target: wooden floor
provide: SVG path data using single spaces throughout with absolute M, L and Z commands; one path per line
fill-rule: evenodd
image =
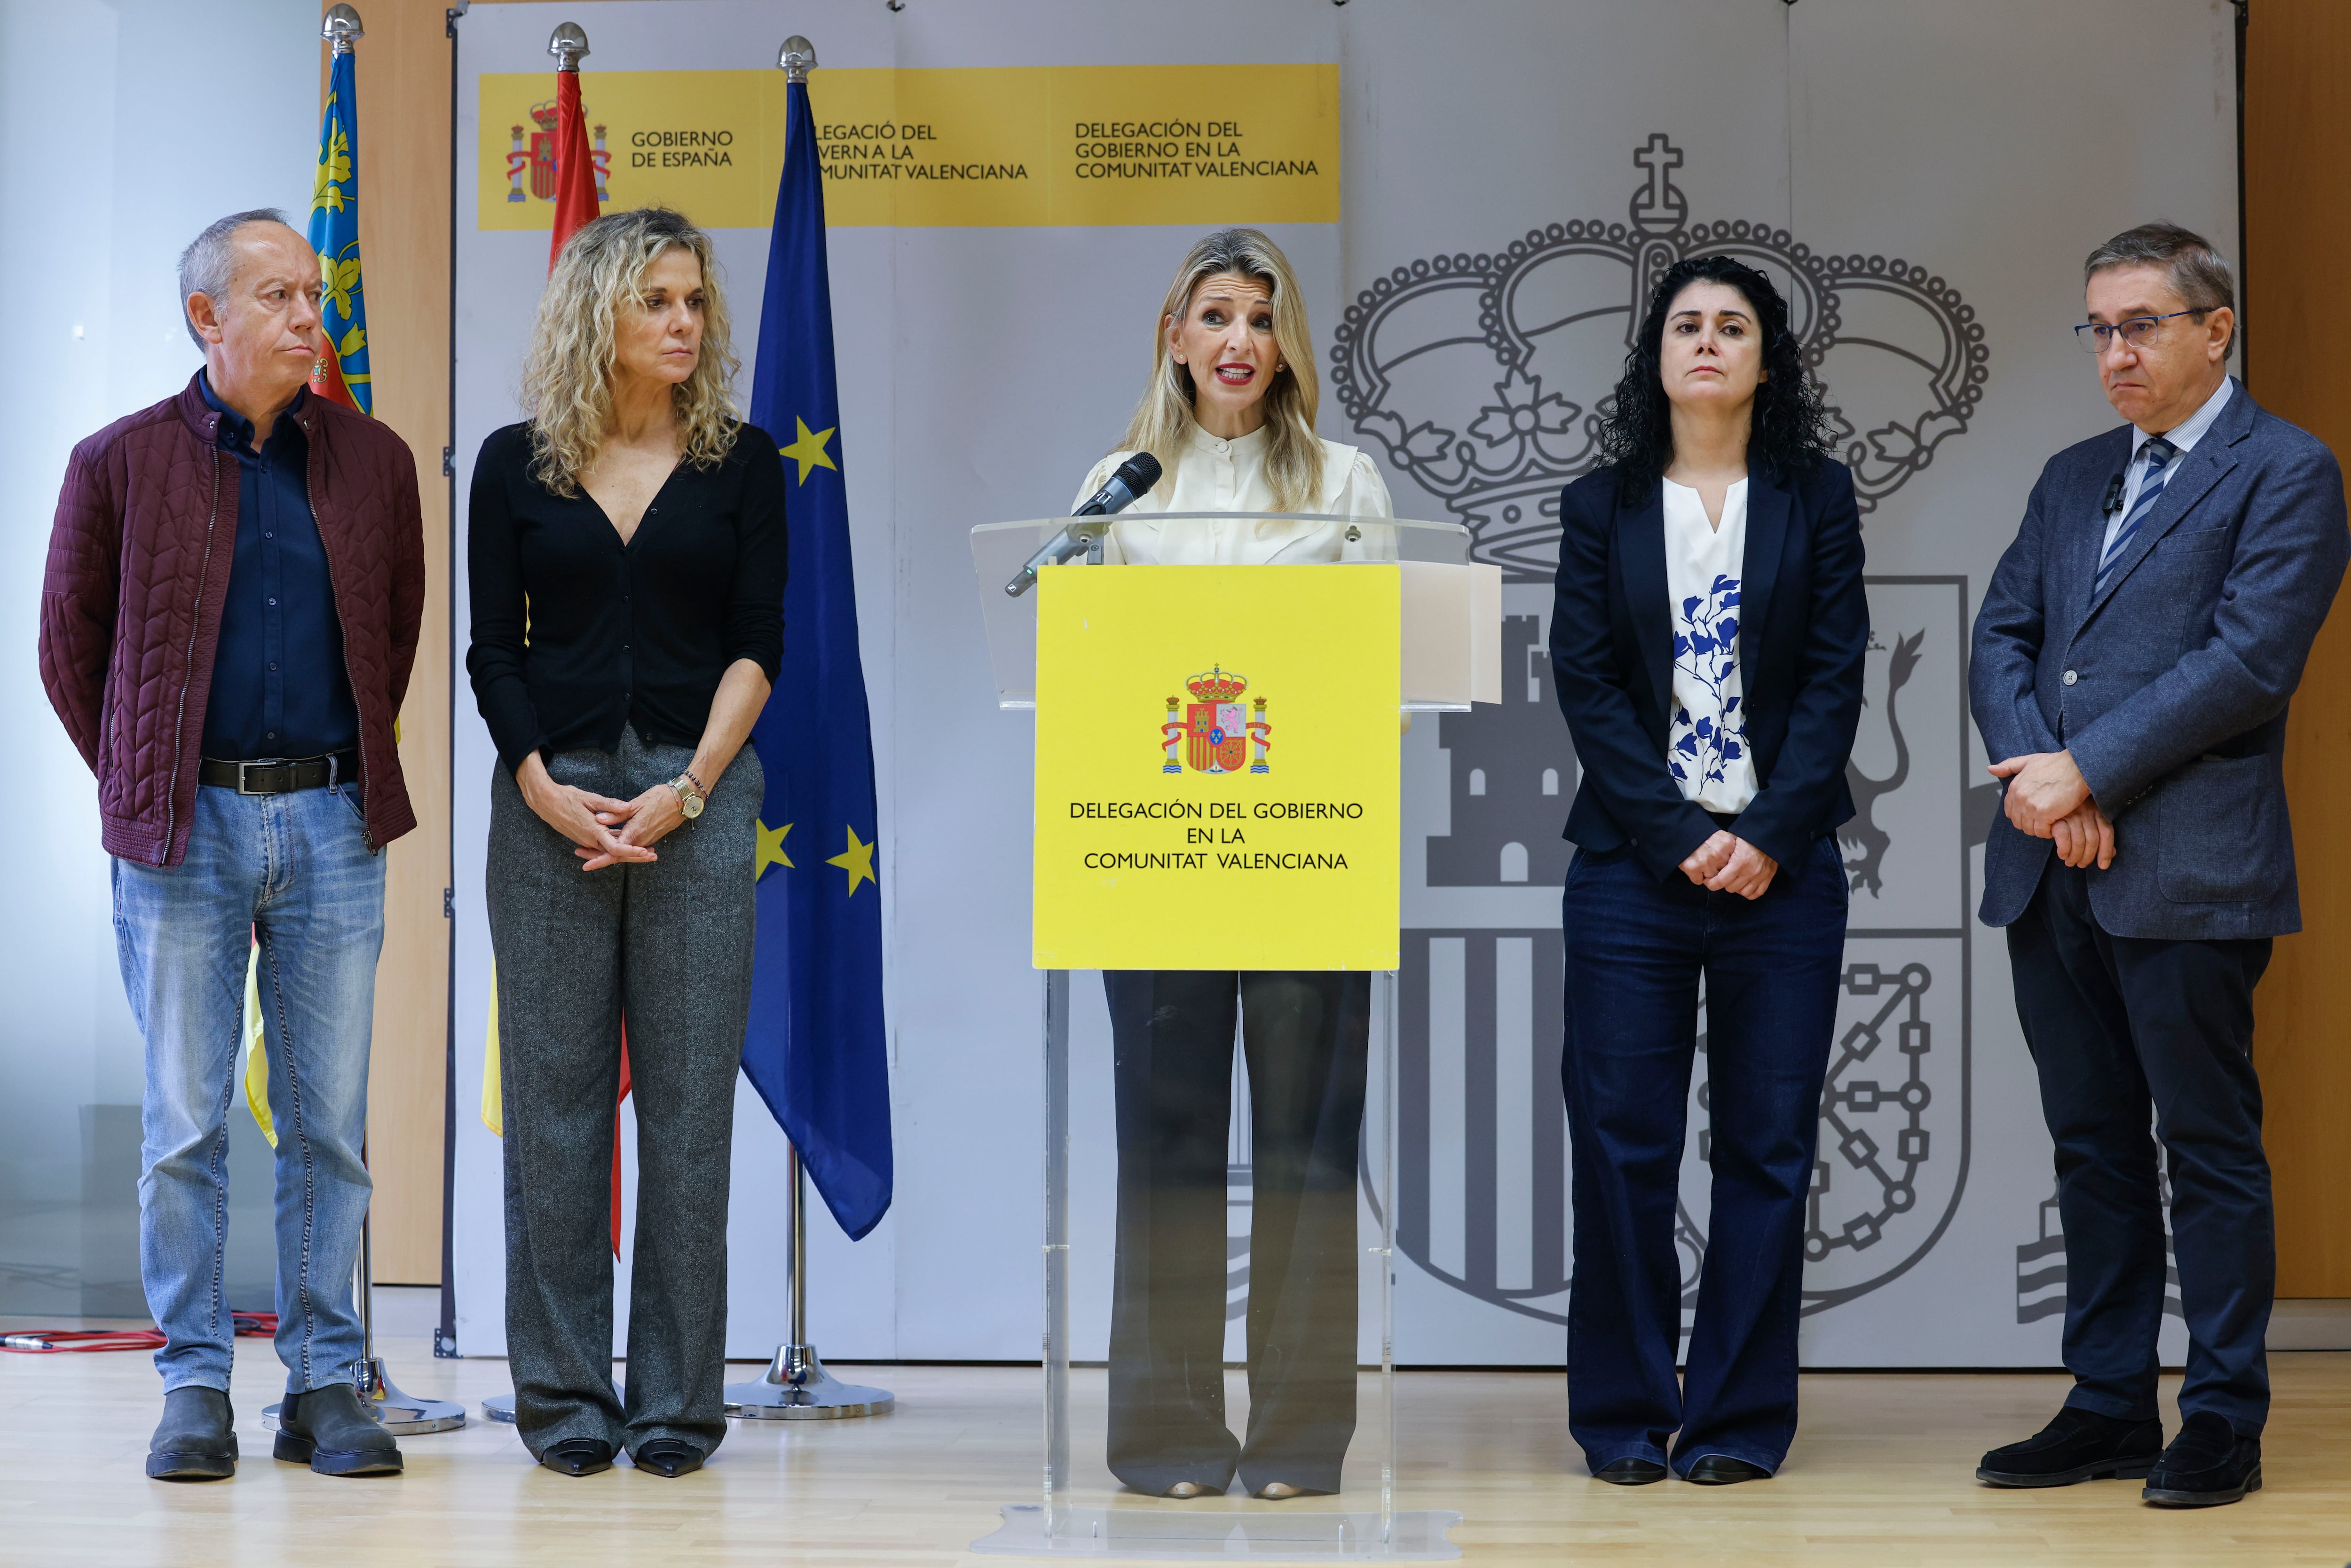
M 407 1474 L 387 1480 L 333 1480 L 271 1461 L 257 1412 L 283 1386 L 266 1343 L 243 1341 L 234 1394 L 246 1459 L 235 1480 L 198 1486 L 146 1481 L 141 1461 L 159 1406 L 157 1382 L 143 1354 L 0 1357 L 0 1563 L 92 1568 L 316 1563 L 477 1568 L 508 1564 L 995 1564 L 967 1547 L 997 1526 L 998 1504 L 1033 1500 L 1039 1470 L 1038 1374 L 1018 1369 L 886 1367 L 861 1375 L 897 1392 L 899 1413 L 864 1422 L 739 1424 L 705 1472 L 671 1482 L 627 1468 L 574 1481 L 533 1467 L 509 1427 L 475 1420 L 461 1433 L 406 1438 Z M 1970 1479 L 1980 1450 L 2034 1430 L 2063 1397 L 2064 1380 L 2038 1375 L 1814 1375 L 1804 1379 L 1803 1430 L 1780 1479 L 1722 1490 L 1668 1483 L 1624 1490 L 1590 1480 L 1567 1447 L 1562 1380 L 1555 1374 L 1403 1374 L 1397 1396 L 1408 1479 L 1399 1506 L 1458 1509 L 1467 1519 L 1452 1534 L 1468 1563 L 1782 1563 L 1827 1568 L 1914 1564 L 2339 1566 L 2351 1558 L 2351 1353 L 2273 1355 L 2277 1398 L 2267 1443 L 2267 1489 L 2241 1505 L 2187 1513 L 2146 1508 L 2134 1483 L 2104 1482 L 2044 1492 L 1992 1491 Z M 477 1401 L 507 1386 L 503 1361 L 434 1362 L 421 1340 L 384 1342 L 394 1381 L 413 1393 Z

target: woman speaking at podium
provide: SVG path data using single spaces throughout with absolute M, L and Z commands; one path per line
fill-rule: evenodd
M 1852 476 L 1825 453 L 1825 417 L 1781 298 L 1765 275 L 1724 256 L 1678 261 L 1658 280 L 1602 431 L 1605 465 L 1566 487 L 1551 643 L 1557 688 L 1584 772 L 1565 830 L 1578 848 L 1562 897 L 1567 1027 L 1562 1069 L 1573 1147 L 1573 1266 L 1568 1356 L 1570 1429 L 1600 1479 L 1638 1485 L 1675 1473 L 1712 1485 L 1770 1477 L 1782 1463 L 1794 1430 L 1804 1228 L 1848 913 L 1845 876 L 1833 831 L 1854 814 L 1845 769 L 1856 729 L 1869 626 Z M 1707 1009 L 1712 1204 L 1684 1385 L 1675 1377 L 1682 1296 L 1675 1223 L 1701 982 Z
M 1342 972 L 1105 971 L 1113 1036 L 1118 1171 L 1116 1267 L 1110 1353 L 1108 1466 L 1130 1489 L 1176 1498 L 1224 1495 L 1237 1472 L 1246 1491 L 1269 1499 L 1335 1491 L 1355 1421 L 1357 1162 L 1368 1044 L 1369 975 Z M 1105 563 L 1250 565 L 1395 559 L 1394 529 L 1345 521 L 1393 516 L 1385 484 L 1366 455 L 1315 436 L 1318 389 L 1303 299 L 1288 259 L 1263 233 L 1233 228 L 1206 236 L 1183 259 L 1155 324 L 1153 373 L 1119 450 L 1102 460 L 1077 492 L 1081 504 L 1129 455 L 1147 450 L 1162 463 L 1163 481 L 1120 516 L 1104 542 Z M 1247 1324 L 1249 1413 L 1245 1440 L 1226 1425 L 1224 1392 L 1227 1176 L 1237 1011 L 1249 1075 L 1254 1183 Z M 1228 512 L 1232 520 L 1156 521 L 1165 512 Z M 1316 519 L 1258 520 L 1266 512 L 1323 514 Z

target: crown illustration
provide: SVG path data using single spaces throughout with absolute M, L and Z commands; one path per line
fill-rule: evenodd
M 1501 565 L 1511 580 L 1548 580 L 1556 565 L 1557 493 L 1563 483 L 1596 466 L 1599 425 L 1657 276 L 1685 256 L 1724 253 L 1768 272 L 1783 290 L 1808 364 L 1823 382 L 1837 455 L 1853 469 L 1859 509 L 1866 514 L 1929 463 L 1941 442 L 1967 429 L 1989 374 L 1983 329 L 1957 291 L 1922 267 L 1880 256 L 1820 256 L 1784 230 L 1740 221 L 1690 225 L 1687 199 L 1672 178 L 1685 153 L 1658 132 L 1632 154 L 1641 172 L 1624 222 L 1576 220 L 1533 230 L 1498 254 L 1437 256 L 1396 267 L 1359 294 L 1334 334 L 1332 386 L 1351 423 L 1474 532 L 1474 558 Z
M 556 103 L 550 100 L 531 106 L 528 111 L 529 116 L 542 131 L 552 132 L 557 130 L 559 123 L 559 110 Z
M 1186 685 L 1194 696 L 1202 702 L 1228 702 L 1237 698 L 1246 690 L 1248 684 L 1245 676 L 1222 671 L 1220 665 L 1210 672 L 1195 674 L 1187 679 Z

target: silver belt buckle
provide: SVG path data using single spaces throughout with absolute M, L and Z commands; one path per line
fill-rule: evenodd
M 281 764 L 257 764 L 241 759 L 237 764 L 238 771 L 236 791 L 242 796 L 263 795 L 270 791 L 249 789 L 247 785 L 247 770 L 256 766 L 272 767 L 285 766 Z

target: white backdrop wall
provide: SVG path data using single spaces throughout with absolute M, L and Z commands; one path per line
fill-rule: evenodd
M 1846 999 L 1816 1184 L 1804 1354 L 1813 1365 L 2053 1364 L 2059 1298 L 2048 1148 L 1996 938 L 1970 919 L 1988 796 L 1962 698 L 1966 624 L 2044 457 L 2112 423 L 2089 361 L 2070 346 L 2083 254 L 2128 224 L 2168 215 L 2234 247 L 2233 103 L 2225 0 L 1820 0 L 1331 5 L 1322 0 L 909 2 L 898 14 L 863 0 L 483 6 L 460 24 L 459 146 L 473 148 L 478 73 L 540 70 L 556 20 L 588 27 L 595 70 L 758 68 L 799 31 L 831 68 L 1336 62 L 1343 112 L 1341 220 L 1277 228 L 1303 280 L 1324 373 L 1323 434 L 1371 451 L 1406 515 L 1464 520 L 1508 572 L 1506 656 L 1543 646 L 1555 492 L 1589 461 L 1582 422 L 1611 386 L 1642 280 L 1674 256 L 1731 247 L 1771 267 L 1791 288 L 1863 480 L 1876 639 L 1855 781 L 1867 806 L 1844 842 L 1855 887 Z M 879 776 L 899 1197 L 889 1220 L 853 1248 L 820 1216 L 812 1239 L 812 1337 L 834 1358 L 1034 1359 L 1038 1339 L 1039 978 L 1027 966 L 1029 721 L 993 707 L 965 534 L 977 522 L 1055 512 L 1118 432 L 1144 373 L 1152 312 L 1195 226 L 833 229 L 831 240 L 847 472 Z M 1398 1356 L 1407 1364 L 1544 1364 L 1562 1354 L 1565 1160 L 1557 1095 L 1559 828 L 1575 769 L 1540 657 L 1510 671 L 1502 707 L 1416 726 L 1407 741 Z M 489 964 L 480 868 L 492 751 L 465 691 L 457 693 L 457 1343 L 468 1354 L 504 1349 L 498 1149 L 475 1116 Z M 483 434 L 515 417 L 516 371 L 545 269 L 545 235 L 477 231 L 470 157 L 458 190 L 459 496 Z M 763 1356 L 782 1334 L 778 1132 L 747 1088 L 738 1102 L 729 1353 Z M 755 341 L 765 229 L 717 234 L 742 342 Z M 1580 417 L 1558 436 L 1521 442 L 1479 411 L 1562 396 Z M 1707 1219 L 1697 1113 L 1685 1186 L 1686 1251 L 1694 1270 Z M 2122 32 L 2181 41 L 2124 70 L 2086 67 Z M 1107 1049 L 1097 984 L 1082 977 L 1074 1051 Z
M 144 1316 L 136 1249 L 141 1043 L 122 993 L 111 923 L 109 860 L 100 848 L 94 786 L 44 695 L 35 655 L 39 586 L 59 486 L 72 444 L 110 423 L 178 391 L 202 361 L 182 326 L 174 271 L 179 252 L 207 222 L 234 210 L 278 205 L 301 225 L 308 204 L 318 127 L 319 11 L 314 0 L 215 0 L 196 26 L 177 0 L 6 0 L 0 4 L 0 289 L 15 305 L 14 371 L 0 383 L 0 719 L 13 758 L 0 797 L 16 824 L 9 876 L 16 893 L 0 924 L 0 1057 L 9 1082 L 0 1118 L 0 1312 Z M 241 1109 L 233 1116 L 229 1291 L 234 1306 L 270 1308 L 273 1269 L 267 1147 Z

